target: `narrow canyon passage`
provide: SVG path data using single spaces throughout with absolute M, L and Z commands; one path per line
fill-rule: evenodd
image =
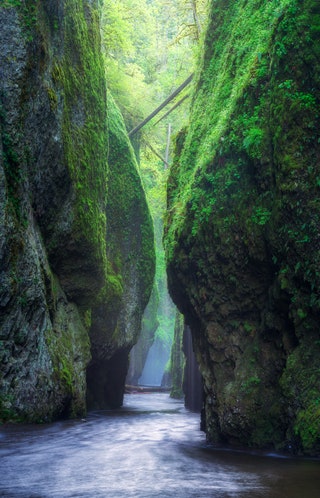
M 74 421 L 42 426 L 1 427 L 0 496 L 44 497 L 49 496 L 235 496 L 312 496 L 314 483 L 319 479 L 311 463 L 208 449 L 198 428 L 199 420 L 173 401 L 156 397 L 128 397 L 123 409 L 116 412 L 99 411 L 122 406 L 125 385 L 168 385 L 177 399 L 184 394 L 187 408 L 203 406 L 207 440 L 250 448 L 271 448 L 320 459 L 320 139 L 320 84 L 320 0 L 271 0 L 266 2 L 251 0 L 0 0 L 0 424 L 46 423 L 70 418 Z M 184 344 L 187 329 L 199 379 L 195 399 L 190 401 L 187 370 L 191 360 Z M 145 368 L 162 358 L 157 378 L 144 378 Z M 88 423 L 79 422 L 89 409 Z
M 214 449 L 207 446 L 203 433 L 199 431 L 199 415 L 186 411 L 182 402 L 170 399 L 166 393 L 126 395 L 123 408 L 115 411 L 90 412 L 86 421 L 64 421 L 48 425 L 12 426 L 0 427 L 0 496 L 14 498 L 57 498 L 80 497 L 104 498 L 137 497 L 141 498 L 166 497 L 228 497 L 317 498 L 320 484 L 319 462 L 277 457 L 271 455 L 228 451 L 224 449 Z

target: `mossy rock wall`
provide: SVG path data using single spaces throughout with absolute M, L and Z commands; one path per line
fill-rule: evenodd
M 185 357 L 183 351 L 184 316 L 177 310 L 176 312 L 173 343 L 172 346 L 170 360 L 170 370 L 171 386 L 170 397 L 178 399 L 182 398 L 184 394 L 183 391 L 184 369 L 185 367 Z
M 108 135 L 108 127 L 105 70 L 100 48 L 99 1 L 82 0 L 34 1 L 5 0 L 0 7 L 1 71 L 0 88 L 0 419 L 39 421 L 83 414 L 86 409 L 86 369 L 91 357 L 89 331 L 95 320 L 95 313 L 100 304 L 107 303 L 112 311 L 107 320 L 116 322 L 119 314 L 127 310 L 122 297 L 128 294 L 129 273 L 125 265 L 117 267 L 118 248 L 113 253 L 107 220 L 109 205 L 108 193 L 111 183 L 108 165 L 108 151 L 113 139 L 127 142 L 123 129 L 117 138 Z M 144 271 L 149 264 L 149 271 L 145 288 L 140 280 L 135 290 L 142 295 L 135 310 L 136 316 L 133 327 L 138 327 L 140 313 L 151 287 L 148 282 L 152 277 L 152 250 L 145 251 L 145 240 L 153 232 L 145 202 L 144 193 L 137 180 L 137 194 L 145 209 L 136 224 L 136 231 L 141 240 L 139 264 L 131 257 L 132 272 Z M 113 355 L 117 349 L 131 348 L 136 330 L 128 332 L 127 342 L 123 334 L 113 338 Z M 120 202 L 116 216 L 123 217 L 126 209 Z M 122 166 L 128 170 L 133 166 L 126 155 Z M 107 336 L 105 340 L 107 349 L 111 339 Z M 114 308 L 109 304 L 113 301 L 118 305 Z M 135 168 L 132 176 L 138 177 Z
M 210 3 L 210 16 L 194 86 L 190 126 L 179 134 L 176 144 L 176 157 L 168 183 L 168 207 L 165 240 L 170 292 L 191 327 L 198 360 L 204 381 L 207 437 L 212 441 L 225 441 L 236 444 L 283 449 L 309 454 L 320 454 L 320 407 L 319 258 L 319 188 L 320 184 L 319 153 L 319 41 L 320 7 L 318 2 L 288 0 L 264 2 L 249 1 L 227 2 L 218 0 Z
M 104 408 L 120 406 L 123 398 L 125 381 L 129 365 L 129 353 L 132 347 L 138 340 L 142 325 L 142 317 L 149 300 L 153 284 L 155 269 L 155 260 L 153 226 L 134 153 L 125 129 L 122 117 L 110 94 L 107 95 L 109 148 L 108 161 L 110 170 L 108 179 L 107 218 L 107 255 L 110 263 L 108 271 L 109 279 L 108 286 L 100 297 L 98 306 L 93 308 L 92 323 L 90 334 L 92 349 L 92 360 L 88 369 L 88 405 L 95 408 Z

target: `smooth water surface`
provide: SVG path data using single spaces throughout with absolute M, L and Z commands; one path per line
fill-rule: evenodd
M 98 498 L 133 497 L 149 498 L 228 497 L 312 498 L 320 497 L 320 462 L 294 459 L 209 448 L 206 444 L 204 434 L 199 431 L 199 415 L 186 411 L 182 403 L 171 399 L 166 393 L 126 395 L 124 407 L 120 410 L 89 413 L 87 421 L 66 421 L 43 426 L 8 426 L 0 428 L 0 497 L 40 498 L 53 497 L 59 498 L 80 497 Z

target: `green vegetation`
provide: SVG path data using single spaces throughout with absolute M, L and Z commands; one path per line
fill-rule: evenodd
M 90 344 L 88 334 L 88 329 L 84 325 L 85 321 L 88 320 L 88 311 L 86 312 L 87 318 L 83 319 L 80 315 L 75 305 L 66 303 L 57 278 L 51 274 L 50 281 L 53 303 L 51 312 L 54 313 L 55 319 L 52 328 L 47 329 L 45 340 L 52 361 L 53 377 L 53 381 L 58 388 L 63 397 L 68 401 L 65 407 L 65 415 L 72 417 L 81 416 L 86 410 L 85 403 L 83 396 L 85 389 L 85 367 L 90 359 Z M 41 416 L 46 417 L 51 416 L 43 412 Z M 39 421 L 38 417 L 35 421 Z
M 23 418 L 19 417 L 16 411 L 13 407 L 13 404 L 14 400 L 12 396 L 8 395 L 1 395 L 0 398 L 0 425 L 1 423 L 12 422 L 24 422 Z
M 183 382 L 184 374 L 185 360 L 184 356 L 182 352 L 183 342 L 184 318 L 182 314 L 177 310 L 175 320 L 174 336 L 173 343 L 171 351 L 170 364 L 170 370 L 172 381 L 172 388 L 170 393 L 170 397 L 178 399 L 183 397 Z
M 260 385 L 261 381 L 262 380 L 258 377 L 256 376 L 252 376 L 243 382 L 240 389 L 244 394 L 249 395 L 253 392 L 254 389 Z
M 320 351 L 320 344 L 315 335 L 311 332 L 310 336 L 288 357 L 286 368 L 280 382 L 287 402 L 294 406 L 296 411 L 293 427 L 287 437 L 297 441 L 305 453 L 314 453 L 320 449 L 320 399 L 319 395 L 320 375 L 320 370 L 318 362 Z
M 3 0 L 2 7 L 6 8 L 11 7 L 20 7 L 22 3 L 22 1 L 20 0 Z
M 75 0 L 71 0 L 65 7 L 65 52 L 62 60 L 57 60 L 53 68 L 53 78 L 58 89 L 63 91 L 64 97 L 63 136 L 66 165 L 69 170 L 76 196 L 76 213 L 74 225 L 74 235 L 76 240 L 83 240 L 88 246 L 88 257 L 92 258 L 97 264 L 103 264 L 101 271 L 106 272 L 106 245 L 105 240 L 106 226 L 105 207 L 107 188 L 107 154 L 108 146 L 106 128 L 106 110 L 103 60 L 100 54 L 99 15 L 92 7 L 86 13 L 82 4 Z M 91 23 L 87 24 L 86 16 L 90 15 Z
M 219 219 L 222 231 L 229 214 L 229 199 L 235 198 L 240 187 L 246 186 L 245 151 L 252 160 L 261 158 L 265 144 L 264 132 L 261 127 L 263 123 L 263 107 L 249 101 L 249 94 L 243 90 L 249 86 L 255 86 L 258 90 L 266 81 L 267 54 L 269 49 L 271 26 L 275 26 L 288 1 L 283 1 L 275 7 L 274 2 L 269 2 L 259 9 L 254 2 L 249 2 L 245 8 L 246 15 L 242 17 L 243 1 L 230 8 L 217 1 L 210 12 L 211 25 L 217 23 L 222 18 L 229 31 L 225 38 L 212 26 L 208 29 L 204 43 L 206 47 L 213 47 L 212 53 L 207 49 L 199 67 L 196 86 L 197 96 L 193 106 L 191 119 L 194 124 L 187 135 L 185 147 L 179 162 L 178 186 L 174 203 L 175 211 L 175 218 L 170 220 L 170 231 L 173 237 L 168 239 L 168 251 L 174 242 L 174 234 L 181 230 L 180 217 L 187 217 L 187 204 L 192 203 L 192 216 L 193 220 L 192 235 L 196 236 L 203 222 L 208 220 L 212 215 Z M 247 192 L 251 207 L 256 190 L 250 187 Z M 242 111 L 238 112 L 238 105 L 242 105 Z M 207 180 L 205 186 L 200 178 Z M 262 213 L 265 208 L 258 206 Z M 203 106 L 207 108 L 204 116 Z M 213 157 L 217 165 L 213 166 Z M 258 221 L 253 217 L 253 223 Z M 247 94 L 247 99 L 242 96 Z
M 246 244 L 253 257 L 258 257 L 255 241 L 277 227 L 278 236 L 283 242 L 283 247 L 276 250 L 274 256 L 279 260 L 279 252 L 288 251 L 288 241 L 295 246 L 294 265 L 307 281 L 320 280 L 312 265 L 301 260 L 302 244 L 310 245 L 316 236 L 317 212 L 314 208 L 317 189 L 316 155 L 312 153 L 304 154 L 303 148 L 313 149 L 317 144 L 315 133 L 319 119 L 316 88 L 310 92 L 310 79 L 317 73 L 319 66 L 317 59 L 318 48 L 315 44 L 317 9 L 311 1 L 303 10 L 294 0 L 279 2 L 268 2 L 258 8 L 255 2 L 246 2 L 245 11 L 242 1 L 231 7 L 215 1 L 210 14 L 211 22 L 204 43 L 206 48 L 198 68 L 195 87 L 196 95 L 192 109 L 191 124 L 180 154 L 169 179 L 169 207 L 167 218 L 166 250 L 169 261 L 174 260 L 179 237 L 198 238 L 206 224 L 214 225 L 214 239 L 225 250 L 232 227 L 240 229 L 242 243 Z M 292 48 L 296 42 L 297 33 L 304 33 L 303 37 L 313 43 L 312 48 L 299 45 L 299 51 L 308 61 L 306 69 L 296 61 L 296 52 Z M 276 194 L 273 190 L 274 174 L 272 168 L 275 163 L 281 167 L 277 179 L 280 188 Z M 282 209 L 297 213 L 299 219 L 278 220 Z M 312 26 L 308 28 L 308 11 L 313 20 Z M 294 79 L 287 76 L 294 65 Z M 222 37 L 224 26 L 228 26 L 228 34 Z M 301 123 L 298 128 L 295 124 L 298 117 Z M 314 194 L 308 203 L 310 189 Z M 306 194 L 304 201 L 298 196 Z M 218 28 L 221 18 L 224 23 Z
M 9 22 L 4 31 L 6 48 L 4 59 L 10 56 L 9 72 L 4 71 L 3 104 L 10 107 L 10 91 L 17 89 L 17 96 L 7 117 L 1 112 L 1 149 L 5 170 L 2 193 L 9 215 L 3 210 L 4 237 L 8 234 L 1 257 L 9 267 L 5 306 L 9 321 L 7 353 L 12 341 L 21 349 L 25 345 L 32 353 L 18 355 L 5 381 L 1 386 L 3 392 L 12 392 L 15 399 L 14 411 L 19 406 L 29 420 L 41 420 L 64 416 L 77 416 L 85 411 L 86 368 L 90 360 L 89 332 L 95 327 L 103 336 L 102 347 L 111 355 L 121 349 L 129 349 L 138 334 L 142 313 L 150 294 L 154 276 L 154 246 L 152 222 L 134 155 L 121 115 L 106 89 L 106 72 L 101 50 L 100 24 L 101 2 L 68 1 L 57 7 L 57 2 L 5 2 L 5 20 Z M 20 365 L 27 370 L 32 361 L 32 376 L 23 390 L 23 374 L 16 373 Z M 7 34 L 13 32 L 15 37 L 12 50 L 17 46 L 19 55 L 11 52 Z M 17 333 L 14 328 L 14 312 L 21 318 L 21 328 Z M 23 208 L 32 222 L 29 227 L 23 227 Z M 28 393 L 36 390 L 32 400 L 28 400 Z M 37 273 L 38 284 L 30 277 Z M 9 404 L 3 404 L 3 412 L 10 408 Z M 44 325 L 38 323 L 40 311 Z M 23 149 L 26 142 L 31 150 Z
M 52 328 L 47 330 L 46 343 L 52 361 L 53 385 L 61 386 L 56 398 L 71 400 L 67 409 L 74 415 L 83 411 L 84 364 L 89 361 L 88 329 L 113 352 L 120 344 L 125 352 L 131 347 L 123 340 L 123 323 L 140 323 L 141 314 L 150 294 L 154 276 L 153 218 L 157 264 L 152 309 L 144 321 L 153 331 L 159 322 L 155 337 L 167 348 L 171 343 L 174 320 L 173 306 L 167 293 L 166 264 L 161 242 L 167 190 L 168 208 L 165 217 L 165 245 L 171 292 L 190 322 L 207 392 L 208 438 L 237 440 L 250 445 L 286 447 L 293 445 L 296 451 L 313 455 L 320 453 L 319 343 L 318 325 L 320 313 L 319 200 L 319 99 L 320 59 L 319 36 L 320 12 L 317 0 L 210 1 L 207 29 L 201 35 L 206 1 L 104 0 L 99 13 L 95 2 L 65 1 L 63 18 L 51 17 L 39 1 L 3 0 L 1 8 L 17 10 L 27 51 L 40 50 L 44 58 L 39 63 L 39 79 L 47 79 L 42 87 L 48 109 L 62 124 L 63 159 L 70 185 L 71 223 L 66 235 L 87 266 L 96 270 L 97 294 L 79 310 L 69 303 L 70 283 L 65 299 L 55 278 L 47 273 L 48 312 L 52 314 Z M 27 151 L 16 152 L 14 138 L 7 133 L 4 114 L 0 108 L 2 151 L 9 213 L 23 228 L 22 193 L 24 188 Z M 178 97 L 185 99 L 176 112 L 150 123 L 129 142 L 127 133 L 194 71 L 194 56 L 199 38 L 201 50 L 192 85 Z M 175 397 L 180 395 L 183 364 L 181 353 L 183 318 L 177 315 L 171 363 Z M 169 158 L 170 172 L 161 158 L 172 151 L 166 147 L 169 123 L 175 133 L 175 159 Z M 9 395 L 0 400 L 0 410 L 6 420 L 15 417 Z M 23 312 L 28 305 L 28 294 L 22 289 L 16 300 Z M 16 344 L 23 345 L 27 328 L 22 328 L 15 336 Z M 59 245 L 58 234 L 48 249 L 49 259 Z M 14 270 L 9 280 L 13 290 L 20 290 Z M 191 96 L 191 114 L 188 122 L 188 92 Z M 14 262 L 19 245 L 7 258 Z M 33 207 L 25 195 L 25 203 L 31 215 Z M 79 288 L 87 276 L 77 275 Z M 63 41 L 56 47 L 51 42 L 55 37 Z M 105 78 L 115 99 L 106 90 Z M 132 326 L 132 344 L 137 330 Z M 75 360 L 79 356 L 84 360 L 79 366 Z M 119 316 L 122 303 L 126 312 Z M 103 23 L 99 33 L 101 11 Z
M 193 71 L 195 40 L 198 36 L 198 29 L 190 3 L 182 0 L 169 3 L 163 0 L 158 0 L 151 2 L 136 0 L 115 1 L 107 0 L 103 4 L 102 36 L 108 85 L 124 117 L 125 123 L 128 131 L 132 129 L 164 100 Z M 155 126 L 159 115 L 138 133 L 132 140 L 139 163 L 140 170 L 155 228 L 156 263 L 156 276 L 155 281 L 156 291 L 159 295 L 159 307 L 151 323 L 159 322 L 154 339 L 160 342 L 169 355 L 172 342 L 175 316 L 174 306 L 168 296 L 164 253 L 162 244 L 163 228 L 163 217 L 166 207 L 166 184 L 168 171 L 159 157 L 165 157 L 168 123 L 172 124 L 175 133 L 187 119 L 187 100 L 175 112 Z M 198 23 L 203 22 L 206 1 L 191 2 L 196 10 Z M 179 98 L 187 94 L 187 89 Z M 114 158 L 117 152 L 111 151 Z M 167 112 L 167 107 L 160 116 Z M 150 331 L 155 331 L 152 325 Z
M 128 132 L 156 107 L 193 71 L 194 59 L 194 39 L 197 38 L 195 22 L 192 9 L 190 4 L 196 4 L 197 16 L 200 24 L 204 20 L 206 0 L 199 0 L 191 2 L 184 0 L 177 0 L 170 2 L 163 0 L 154 0 L 150 2 L 146 0 L 105 0 L 103 5 L 102 36 L 105 55 L 108 84 L 124 117 Z M 160 138 L 162 148 L 165 143 L 165 133 L 166 125 L 153 129 L 152 122 L 147 128 L 150 142 L 156 149 Z M 178 118 L 176 122 L 182 119 L 186 106 L 179 108 Z M 143 136 L 147 135 L 144 129 Z
M 37 14 L 39 3 L 33 0 L 3 0 L 1 4 L 0 8 L 16 8 L 23 22 L 24 32 L 25 37 L 28 42 L 32 42 L 34 33 L 33 31 L 36 24 L 37 18 Z
M 154 277 L 154 246 L 153 227 L 140 176 L 132 147 L 126 133 L 122 117 L 110 94 L 108 94 L 108 116 L 109 150 L 108 159 L 110 166 L 107 206 L 106 210 L 108 214 L 107 233 L 108 246 L 107 253 L 115 271 L 125 279 L 131 274 L 133 265 L 136 269 L 138 286 L 144 283 L 144 289 L 140 300 L 146 304 L 150 295 Z M 115 278 L 120 278 L 113 276 L 113 280 L 120 290 L 121 280 L 116 283 Z
M 320 15 L 318 2 L 310 0 L 302 4 L 296 0 L 258 2 L 251 0 L 228 2 L 218 0 L 210 2 L 208 28 L 205 34 L 194 83 L 190 125 L 177 137 L 175 158 L 168 180 L 168 208 L 165 224 L 165 246 L 172 293 L 193 323 L 208 392 L 217 394 L 217 407 L 207 407 L 210 416 L 208 436 L 214 438 L 219 424 L 224 437 L 235 436 L 235 425 L 248 444 L 292 444 L 301 451 L 317 453 L 319 431 L 317 398 L 312 394 L 319 384 L 319 370 L 310 372 L 305 361 L 295 362 L 295 377 L 277 348 L 283 348 L 283 355 L 293 355 L 298 343 L 310 355 L 313 345 L 307 341 L 318 328 L 320 308 L 317 296 L 320 287 L 319 232 L 319 88 L 320 72 L 318 39 Z M 226 362 L 219 379 L 220 363 L 205 352 L 211 346 L 215 352 L 226 347 L 232 367 Z M 306 370 L 306 391 L 297 389 L 293 397 L 288 395 L 289 384 L 301 385 Z M 232 417 L 232 406 L 237 402 L 244 427 Z M 222 380 L 230 379 L 230 396 L 221 388 Z M 266 425 L 262 423 L 267 416 L 267 405 L 274 407 Z M 289 397 L 289 415 L 286 421 L 283 407 Z M 235 336 L 242 353 L 234 351 Z M 216 323 L 222 324 L 220 333 L 215 333 Z M 223 426 L 228 412 L 232 421 Z M 248 346 L 254 339 L 256 352 Z M 291 428 L 286 435 L 283 431 L 286 424 Z M 200 334 L 199 330 L 205 330 L 205 340 Z M 238 321 L 243 327 L 232 325 Z

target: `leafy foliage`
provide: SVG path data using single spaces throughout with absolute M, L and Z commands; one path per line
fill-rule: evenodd
M 196 27 L 192 7 L 196 8 L 198 22 L 203 20 L 205 0 L 189 2 L 182 0 L 168 2 L 164 0 L 149 1 L 145 0 L 105 0 L 103 10 L 103 18 L 102 35 L 108 84 L 130 130 L 163 101 L 192 71 L 194 56 L 194 43 Z M 165 349 L 170 350 L 174 326 L 175 312 L 167 291 L 165 259 L 162 245 L 163 217 L 166 207 L 166 185 L 168 172 L 160 158 L 153 153 L 155 149 L 161 157 L 165 155 L 168 122 L 172 123 L 173 130 L 178 130 L 187 116 L 187 101 L 176 111 L 154 127 L 154 121 L 147 125 L 133 142 L 139 159 L 141 172 L 155 228 L 156 254 L 156 284 L 160 297 L 158 311 L 159 325 L 157 329 L 155 339 L 159 339 Z

